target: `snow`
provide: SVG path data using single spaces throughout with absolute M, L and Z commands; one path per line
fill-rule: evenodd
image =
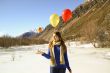
M 84 44 L 86 43 L 76 42 L 72 42 L 68 41 L 67 43 L 66 41 L 66 45 L 70 46 L 71 44 L 73 47 L 80 48 L 94 48 L 94 46 L 90 43 L 88 43 Z
M 0 50 L 0 73 L 49 73 L 50 66 L 49 62 L 50 61 L 46 59 L 40 55 L 34 53 L 38 50 L 36 49 L 39 49 L 43 51 L 47 52 L 48 46 L 48 44 L 43 44 L 45 45 L 35 45 L 25 46 L 11 47 L 11 49 L 5 50 Z M 72 69 L 72 73 L 110 73 L 110 49 L 106 48 L 95 48 L 91 45 L 93 44 L 80 44 L 80 42 L 66 42 L 66 43 L 68 50 L 68 58 L 69 56 L 70 65 Z M 69 73 L 68 71 L 67 69 L 67 73 Z

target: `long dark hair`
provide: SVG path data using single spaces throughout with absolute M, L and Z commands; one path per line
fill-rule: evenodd
M 67 48 L 63 39 L 60 32 L 57 31 L 53 33 L 57 36 L 58 36 L 59 40 L 61 43 L 61 45 L 65 52 L 67 51 Z M 49 48 L 52 48 L 53 46 L 53 41 L 52 39 L 49 43 Z

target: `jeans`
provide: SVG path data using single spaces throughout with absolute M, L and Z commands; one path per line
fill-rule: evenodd
M 50 67 L 50 73 L 66 73 L 66 68 L 60 68 L 54 67 Z

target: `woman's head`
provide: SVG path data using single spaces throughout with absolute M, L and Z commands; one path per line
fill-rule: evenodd
M 62 37 L 60 32 L 54 32 L 53 36 L 53 40 L 56 41 L 62 41 Z

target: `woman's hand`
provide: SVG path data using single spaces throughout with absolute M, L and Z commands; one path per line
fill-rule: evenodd
M 72 73 L 72 70 L 70 68 L 69 73 Z
M 39 50 L 35 53 L 38 54 L 44 54 L 44 52 Z

